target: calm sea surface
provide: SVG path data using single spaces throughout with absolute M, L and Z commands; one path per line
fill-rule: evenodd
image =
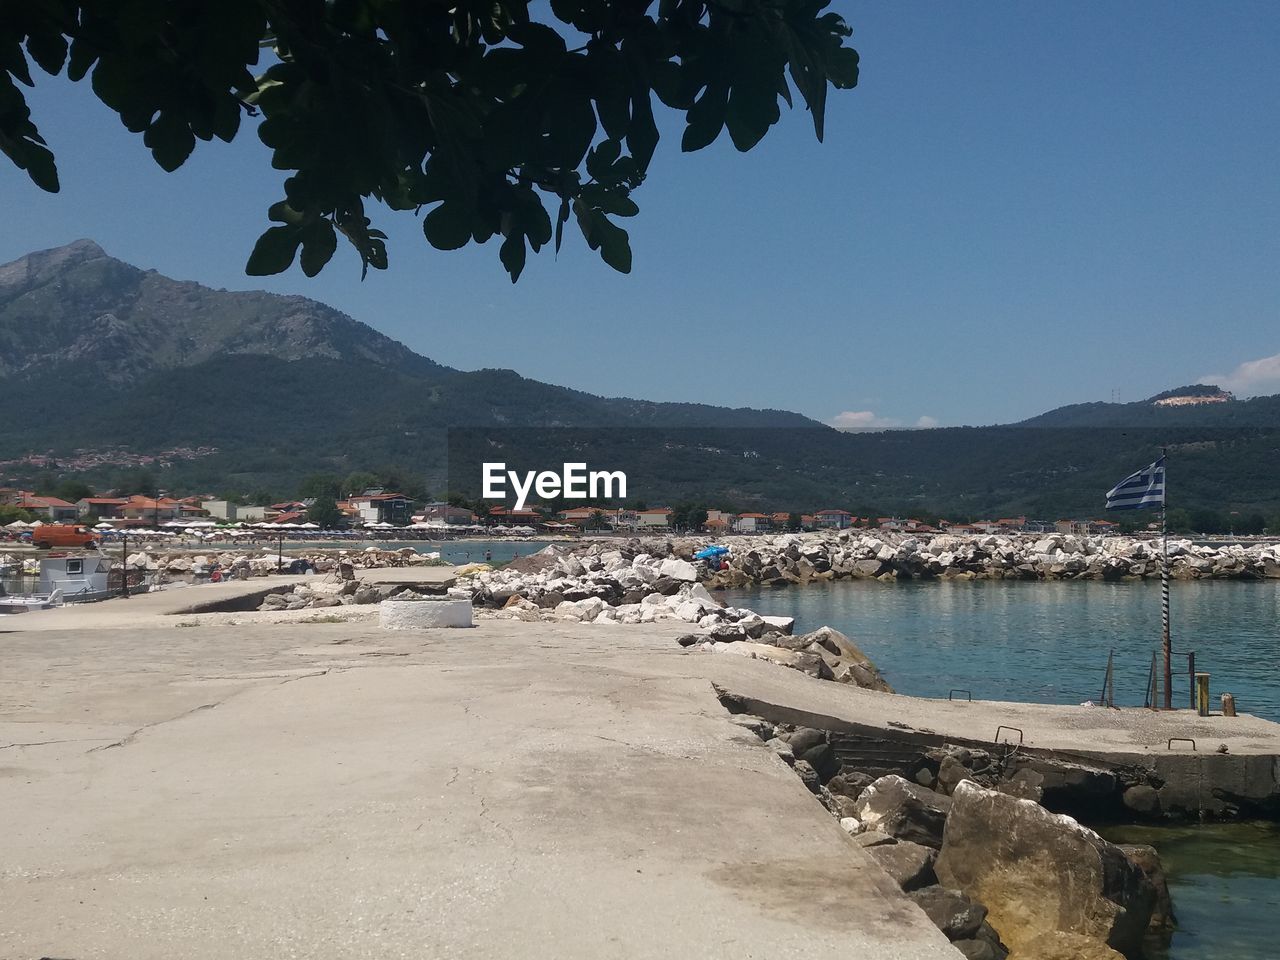
M 1280 828 L 1275 824 L 1215 824 L 1199 826 L 1157 827 L 1118 827 L 1102 831 L 1106 837 L 1116 842 L 1147 843 L 1157 847 L 1166 871 L 1178 926 L 1168 944 L 1153 945 L 1145 960 L 1275 960 L 1278 954 L 1276 941 L 1280 926 Z
M 971 582 L 854 582 L 728 591 L 725 600 L 764 613 L 797 617 L 797 632 L 829 624 L 852 636 L 902 694 L 945 698 L 951 688 L 968 688 L 978 698 L 1077 704 L 1100 696 L 1108 651 L 1116 651 L 1116 705 L 1141 705 L 1152 654 L 1161 639 L 1159 584 Z M 1220 824 L 1182 827 L 1123 827 L 1105 831 L 1110 840 L 1156 845 L 1166 867 L 1179 926 L 1170 943 L 1152 952 L 1148 960 L 1275 960 L 1280 954 L 1280 829 L 1274 824 Z M 1280 583 L 1173 582 L 1171 600 L 1174 651 L 1195 650 L 1198 670 L 1210 672 L 1213 705 L 1221 691 L 1233 692 L 1240 709 L 1280 722 Z M 1177 703 L 1188 702 L 1186 673 L 1174 677 Z
M 1109 650 L 1115 650 L 1117 706 L 1142 704 L 1152 656 L 1161 643 L 1160 593 L 1158 583 L 1030 583 L 1003 581 L 879 583 L 872 580 L 726 591 L 725 600 L 767 614 L 795 616 L 798 632 L 828 624 L 853 637 L 899 692 L 924 697 L 947 697 L 951 688 L 970 689 L 974 698 L 1054 703 L 1079 703 L 1100 698 Z M 1261 582 L 1173 582 L 1171 592 L 1175 704 L 1189 704 L 1189 686 L 1183 653 L 1196 652 L 1196 670 L 1211 673 L 1211 702 L 1216 710 L 1220 692 L 1233 692 L 1239 709 L 1280 722 L 1280 581 Z

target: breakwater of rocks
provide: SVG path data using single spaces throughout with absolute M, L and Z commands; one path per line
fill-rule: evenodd
M 1161 541 L 1148 538 L 1079 536 L 1064 534 L 918 537 L 899 533 L 841 531 L 826 533 L 733 538 L 720 569 L 708 571 L 707 584 L 711 589 L 755 585 L 778 585 L 837 579 L 920 580 L 1010 579 L 1031 581 L 1084 579 L 1118 581 L 1160 577 Z M 1280 578 L 1280 545 L 1263 543 L 1204 546 L 1182 539 L 1171 539 L 1168 548 L 1171 578 L 1258 580 Z
M 304 564 L 309 571 L 321 573 L 336 572 L 345 567 L 351 570 L 374 569 L 431 565 L 443 565 L 436 554 L 417 553 L 411 546 L 387 551 L 373 546 L 360 550 L 300 550 L 281 555 L 275 552 L 247 551 L 211 551 L 207 553 L 140 551 L 127 555 L 123 566 L 130 570 L 165 574 L 171 577 L 184 578 L 217 568 L 230 577 L 255 577 L 272 575 L 282 569 L 288 573 L 291 566 Z M 121 568 L 120 560 L 115 560 L 112 569 Z
M 856 643 L 828 626 L 803 636 L 793 636 L 794 618 L 762 616 L 749 609 L 729 606 L 713 597 L 702 582 L 709 574 L 707 563 L 690 560 L 695 544 L 632 540 L 624 543 L 598 542 L 565 547 L 555 545 L 496 570 L 482 564 L 458 569 L 459 588 L 468 589 L 482 616 L 530 621 L 583 622 L 606 625 L 680 621 L 692 626 L 677 642 L 700 652 L 729 653 L 772 662 L 816 677 L 888 692 L 892 690 Z
M 1174 923 L 1173 906 L 1158 854 L 1152 846 L 1114 846 L 1075 819 L 1055 811 L 1066 796 L 1092 797 L 1094 779 L 1108 773 L 1061 760 L 1023 756 L 1004 747 L 990 751 L 949 744 L 924 750 L 899 772 L 839 760 L 832 732 L 735 713 L 733 721 L 760 737 L 794 772 L 864 852 L 927 914 L 963 956 L 976 960 L 1003 960 L 1007 956 L 1109 960 L 1138 957 L 1167 946 Z

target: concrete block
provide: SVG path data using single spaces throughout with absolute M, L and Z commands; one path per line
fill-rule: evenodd
M 384 629 L 405 630 L 445 627 L 473 627 L 472 606 L 470 600 L 450 599 L 430 599 L 410 601 L 386 600 L 379 604 L 379 626 Z

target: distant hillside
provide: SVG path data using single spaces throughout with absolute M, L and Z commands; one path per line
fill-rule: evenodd
M 1093 402 L 1060 407 L 1016 424 L 1025 427 L 1067 427 L 1179 429 L 1190 427 L 1220 427 L 1224 428 L 1257 427 L 1280 428 L 1280 395 L 1237 400 L 1214 385 L 1197 384 L 1163 392 L 1146 400 L 1128 403 Z M 1191 398 L 1217 402 L 1170 404 L 1165 401 Z
M 1171 447 L 1170 500 L 1178 506 L 1280 515 L 1280 396 L 1177 406 L 1156 405 L 1164 397 L 1212 396 L 1212 385 L 1191 385 L 1133 404 L 1072 404 L 1015 425 L 845 434 L 796 413 L 606 398 L 530 380 L 510 370 L 457 371 L 434 362 L 330 307 L 301 297 L 221 291 L 143 271 L 110 257 L 88 240 L 0 266 L 0 461 L 35 452 L 124 447 L 143 453 L 184 446 L 215 446 L 218 453 L 168 467 L 159 480 L 173 490 L 232 492 L 265 489 L 292 496 L 301 477 L 319 471 L 341 473 L 393 465 L 421 476 L 428 489 L 479 495 L 479 461 L 491 458 L 553 466 L 568 455 L 629 473 L 632 497 L 653 503 L 695 500 L 737 509 L 803 510 L 836 505 L 860 514 L 940 515 L 955 519 L 1024 514 L 1044 518 L 1101 515 L 1103 494 L 1115 482 Z M 117 476 L 104 467 L 86 478 L 101 487 Z
M 59 452 L 118 444 L 146 451 L 195 442 L 221 448 L 201 467 L 283 483 L 313 469 L 348 469 L 391 460 L 418 469 L 439 469 L 445 428 L 460 426 L 642 428 L 706 427 L 835 431 L 796 413 L 601 397 L 531 380 L 503 368 L 464 372 L 442 366 L 339 311 L 303 297 L 217 290 L 142 270 L 108 256 L 95 242 L 83 240 L 0 266 L 0 410 L 0 459 L 50 449 Z

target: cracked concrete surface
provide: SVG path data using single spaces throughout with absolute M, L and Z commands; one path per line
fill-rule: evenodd
M 0 958 L 391 958 L 783 958 L 859 956 L 881 960 L 955 957 L 959 955 L 760 742 L 727 719 L 707 675 L 779 670 L 768 664 L 684 653 L 672 641 L 682 626 L 603 627 L 486 621 L 475 629 L 389 634 L 365 624 L 223 625 L 11 633 L 0 638 L 0 879 Z

